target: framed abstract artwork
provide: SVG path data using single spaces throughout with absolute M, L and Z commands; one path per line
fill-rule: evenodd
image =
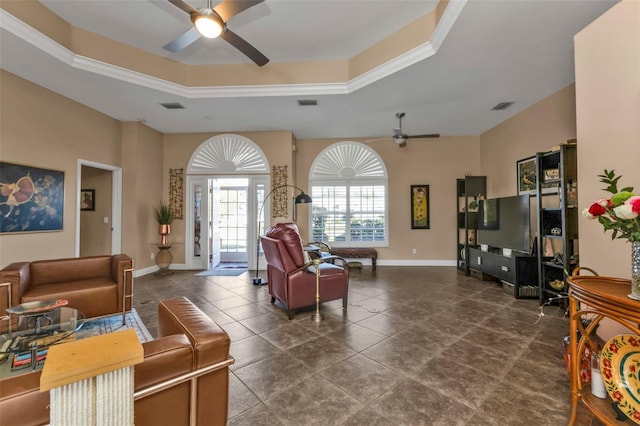
M 411 229 L 429 229 L 430 225 L 429 220 L 429 185 L 411 185 L 411 191 L 410 195 L 411 199 Z
M 21 233 L 30 232 L 61 231 L 63 227 L 64 185 L 64 172 L 4 162 L 0 162 L 0 233 Z

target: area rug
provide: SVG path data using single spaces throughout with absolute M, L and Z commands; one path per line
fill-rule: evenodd
M 245 268 L 230 268 L 228 269 L 211 269 L 200 272 L 194 275 L 199 276 L 238 276 L 246 272 L 248 270 Z
M 140 342 L 145 342 L 154 339 L 151 335 L 134 308 L 125 314 L 125 325 L 122 324 L 122 315 L 120 314 L 88 319 L 76 333 L 77 339 L 100 335 L 117 331 L 133 328 L 138 336 Z
M 214 268 L 212 269 L 247 269 L 247 263 L 245 262 L 221 262 Z

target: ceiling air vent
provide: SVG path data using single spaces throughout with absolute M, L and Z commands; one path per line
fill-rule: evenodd
M 162 106 L 167 109 L 184 109 L 185 107 L 181 104 L 177 102 L 174 102 L 170 103 L 161 103 Z
M 500 102 L 491 109 L 492 110 L 504 110 L 514 104 L 514 102 Z
M 317 100 L 309 99 L 301 99 L 303 100 L 298 100 L 299 107 L 300 106 L 317 106 Z

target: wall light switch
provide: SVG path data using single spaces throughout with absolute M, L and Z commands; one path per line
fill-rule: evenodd
M 109 219 L 108 217 L 104 217 L 104 223 L 107 224 L 109 223 Z

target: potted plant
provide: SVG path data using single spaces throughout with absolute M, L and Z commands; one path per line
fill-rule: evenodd
M 159 225 L 159 233 L 161 236 L 161 244 L 166 246 L 167 242 L 167 237 L 170 233 L 170 226 L 173 220 L 173 215 L 170 208 L 169 204 L 161 201 L 158 205 L 154 207 L 154 211 L 157 221 Z

